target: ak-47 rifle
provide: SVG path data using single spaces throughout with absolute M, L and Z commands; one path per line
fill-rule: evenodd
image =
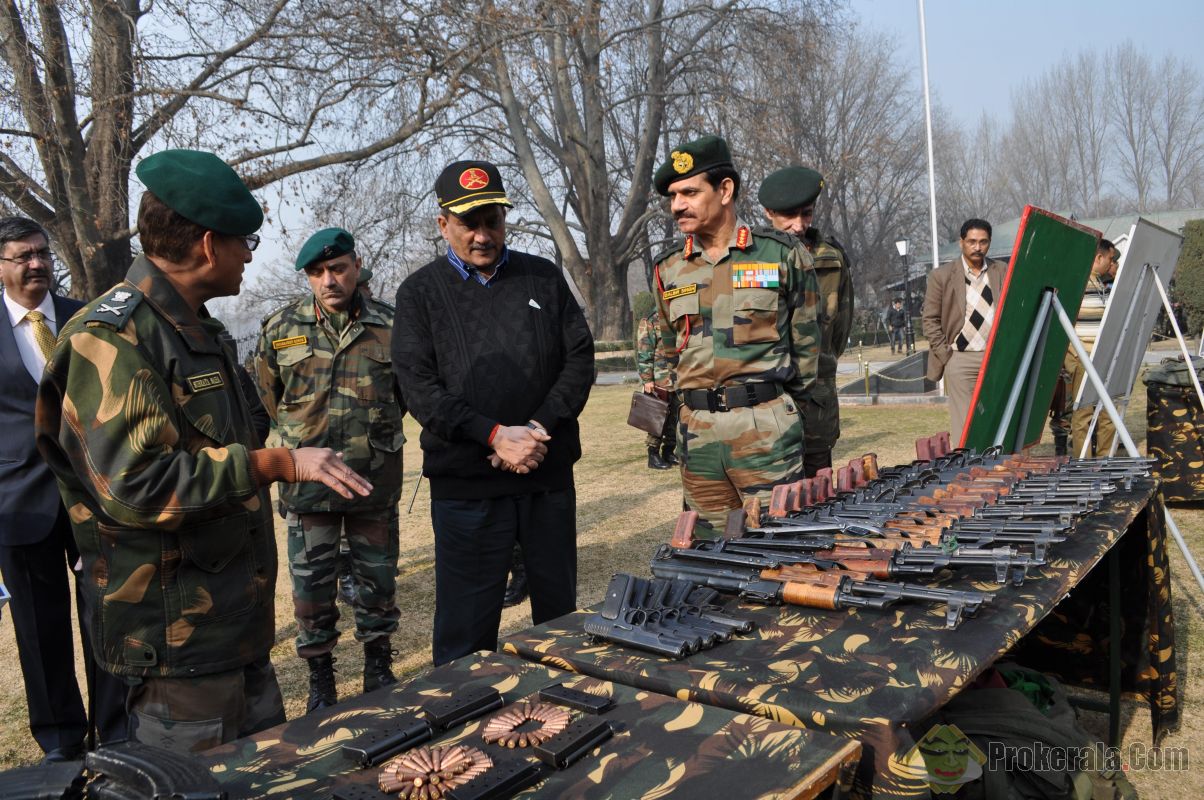
M 955 628 L 964 615 L 973 616 L 990 597 L 979 592 L 938 589 L 876 580 L 861 572 L 843 569 L 836 563 L 783 563 L 746 556 L 747 563 L 708 560 L 705 554 L 697 551 L 699 558 L 690 558 L 663 545 L 651 562 L 652 573 L 660 577 L 684 579 L 736 594 L 746 600 L 768 604 L 787 604 L 826 609 L 859 608 L 882 609 L 905 599 L 944 603 L 946 607 L 946 627 Z

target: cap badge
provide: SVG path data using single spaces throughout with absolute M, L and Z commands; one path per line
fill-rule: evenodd
M 694 165 L 694 161 L 692 156 L 689 152 L 676 151 L 671 152 L 672 162 L 672 166 L 676 173 L 683 174 L 690 171 Z
M 469 190 L 478 190 L 487 187 L 489 183 L 489 177 L 485 171 L 476 167 L 472 167 L 462 172 L 459 178 L 459 183 L 462 188 Z

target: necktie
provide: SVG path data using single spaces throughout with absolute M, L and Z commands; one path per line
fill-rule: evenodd
M 55 336 L 50 330 L 45 321 L 45 316 L 41 311 L 27 311 L 26 317 L 30 322 L 34 338 L 45 360 L 49 361 L 55 346 L 56 340 Z

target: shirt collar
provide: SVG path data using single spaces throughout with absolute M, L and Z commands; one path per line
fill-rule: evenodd
M 982 271 L 976 275 L 963 254 L 961 260 L 964 273 L 968 279 L 978 281 L 985 280 L 988 273 L 988 261 L 984 256 L 984 263 Z
M 4 292 L 4 300 L 12 326 L 16 327 L 23 321 L 30 310 L 19 304 L 9 296 L 7 292 Z M 48 291 L 41 302 L 35 310 L 40 311 L 48 321 L 54 324 L 54 329 L 57 330 L 57 323 L 52 295 Z
M 503 244 L 502 252 L 494 266 L 493 275 L 487 278 L 476 268 L 466 264 L 454 251 L 449 245 L 447 249 L 447 258 L 449 262 L 464 281 L 473 276 L 483 285 L 489 285 L 498 275 L 502 269 L 508 262 L 509 249 Z

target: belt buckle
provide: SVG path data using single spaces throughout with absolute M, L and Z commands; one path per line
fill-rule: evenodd
M 722 387 L 709 390 L 707 395 L 708 401 L 708 410 L 713 413 L 718 412 L 726 412 L 730 410 L 727 404 L 725 390 Z

